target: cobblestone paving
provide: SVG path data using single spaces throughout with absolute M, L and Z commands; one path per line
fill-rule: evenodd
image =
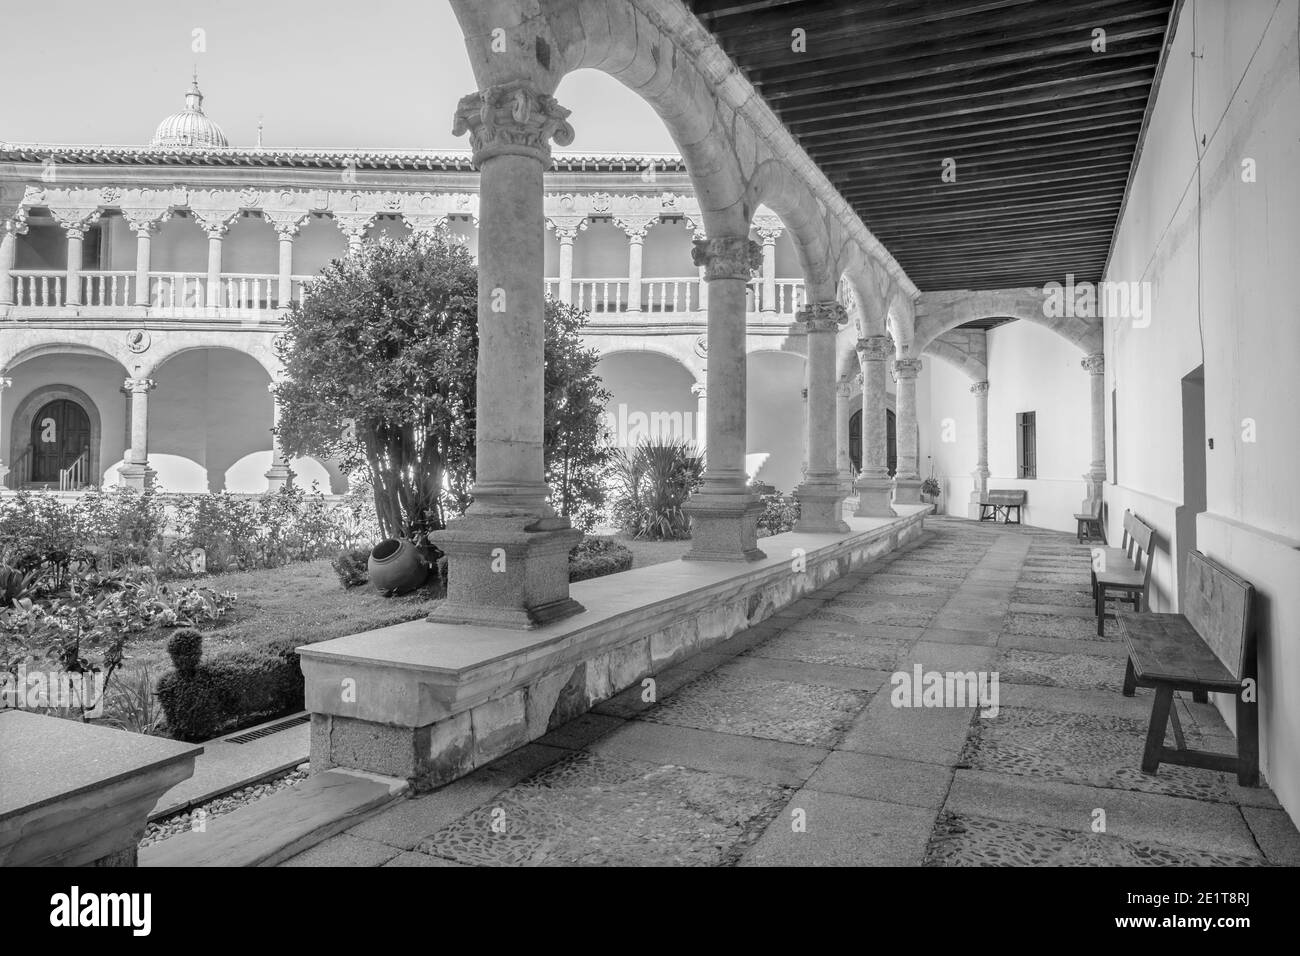
M 1155 776 L 1139 770 L 1152 692 L 1122 698 L 1123 662 L 1113 620 L 1098 638 L 1089 593 L 1089 548 L 1068 535 L 1031 528 L 929 517 L 922 539 L 862 570 L 764 626 L 765 640 L 730 642 L 684 665 L 658 702 L 634 708 L 602 707 L 458 782 L 391 807 L 295 859 L 361 865 L 686 865 L 874 863 L 925 865 L 1258 865 L 1300 854 L 1300 834 L 1251 831 L 1277 804 L 1268 788 L 1240 789 L 1230 774 L 1163 765 Z M 896 672 L 911 678 L 917 661 L 927 670 L 998 673 L 1001 703 L 996 716 L 978 717 L 974 709 L 895 706 Z M 1189 745 L 1222 750 L 1232 736 L 1213 708 L 1178 700 Z M 1092 832 L 1092 810 L 1108 809 L 1123 835 Z M 807 831 L 791 832 L 795 812 L 806 815 Z

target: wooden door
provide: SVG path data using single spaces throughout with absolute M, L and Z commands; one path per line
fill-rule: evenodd
M 31 437 L 33 456 L 31 481 L 38 483 L 57 484 L 62 470 L 70 467 L 81 454 L 90 449 L 91 431 L 89 419 L 84 409 L 74 400 L 60 399 L 48 403 L 42 407 L 33 420 Z

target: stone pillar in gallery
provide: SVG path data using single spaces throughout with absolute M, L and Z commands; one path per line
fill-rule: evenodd
M 807 336 L 808 363 L 807 471 L 803 482 L 795 492 L 800 504 L 800 516 L 793 529 L 800 532 L 842 533 L 850 530 L 842 517 L 844 493 L 837 460 L 837 417 L 838 405 L 835 375 L 836 343 L 839 331 L 847 321 L 847 314 L 840 302 L 813 302 L 799 314 L 798 319 Z
M 12 379 L 6 375 L 0 375 L 0 421 L 3 421 L 4 392 L 13 385 Z M 4 458 L 0 458 L 0 487 L 7 487 L 7 479 L 10 469 L 3 459 Z M 4 452 L 0 449 L 0 456 Z
M 375 217 L 376 212 L 358 212 L 334 212 L 332 216 L 336 224 L 346 237 L 349 257 L 360 254 L 364 239 L 369 228 Z
M 837 470 L 842 484 L 847 494 L 852 492 L 852 465 L 850 453 L 850 421 L 853 410 L 851 401 L 852 391 L 852 383 L 847 379 L 841 379 L 836 382 L 836 452 Z
M 747 287 L 754 271 L 761 265 L 761 250 L 746 236 L 725 236 L 695 241 L 692 254 L 695 264 L 704 266 L 708 287 L 707 456 L 703 487 L 688 502 L 685 509 L 692 519 L 692 544 L 685 560 L 751 561 L 766 557 L 757 546 L 757 520 L 764 506 L 749 490 L 745 465 L 746 443 L 746 305 Z
M 776 291 L 776 242 L 784 230 L 781 220 L 775 217 L 762 217 L 755 222 L 756 232 L 762 244 L 762 274 L 760 290 L 761 305 L 760 310 L 765 319 L 774 319 L 778 311 Z
M 889 338 L 883 334 L 859 339 L 857 345 L 863 380 L 861 436 L 862 446 L 862 465 L 859 477 L 854 486 L 860 500 L 854 515 L 861 517 L 895 517 L 896 513 L 891 506 L 893 483 L 888 473 L 886 362 L 892 355 Z
M 574 247 L 577 234 L 588 227 L 586 216 L 574 216 L 572 217 L 553 217 L 549 220 L 554 230 L 559 243 L 559 258 L 558 265 L 559 279 L 557 297 L 561 303 L 574 304 L 572 285 L 573 275 Z
M 130 409 L 130 425 L 131 445 L 125 456 L 125 462 L 119 472 L 122 487 L 143 491 L 150 490 L 155 474 L 148 464 L 148 393 L 157 386 L 153 380 L 145 378 L 127 378 L 123 386 L 131 396 Z
M 897 385 L 897 430 L 898 464 L 895 479 L 894 503 L 909 504 L 921 504 L 920 489 L 918 435 L 916 411 L 916 379 L 922 367 L 921 359 L 906 358 L 894 360 L 894 369 Z
M 544 411 L 544 248 L 543 173 L 551 164 L 550 140 L 564 147 L 574 140 L 566 109 L 527 81 L 515 80 L 463 97 L 457 107 L 453 133 L 470 135 L 474 163 L 480 174 L 478 319 L 480 343 L 476 381 L 476 479 L 470 511 L 431 537 L 448 556 L 448 596 L 429 617 L 433 621 L 533 628 L 584 610 L 569 594 L 568 553 L 583 536 L 550 507 L 543 463 Z
M 974 482 L 968 509 L 968 517 L 978 518 L 980 513 L 980 504 L 987 494 L 990 471 L 988 465 L 988 381 L 979 381 L 970 386 L 970 391 L 974 395 L 976 404 L 977 454 L 977 463 L 972 475 Z
M 1087 355 L 1080 363 L 1090 375 L 1091 445 L 1091 460 L 1089 470 L 1084 476 L 1086 484 L 1086 496 L 1082 504 L 1080 513 L 1088 514 L 1102 502 L 1104 485 L 1106 477 L 1104 353 L 1098 352 Z
M 65 230 L 67 245 L 67 265 L 66 270 L 64 304 L 71 306 L 83 304 L 82 276 L 83 264 L 83 245 L 85 236 L 91 226 L 101 217 L 101 212 L 96 208 L 51 208 L 51 213 Z
M 272 453 L 272 464 L 265 476 L 268 482 L 268 493 L 276 493 L 291 486 L 295 475 L 289 464 L 289 458 L 283 447 L 278 432 L 281 411 L 279 401 L 275 394 L 276 382 L 268 383 L 268 390 L 272 395 L 273 406 Z
M 293 273 L 293 252 L 295 239 L 305 221 L 305 217 L 299 213 L 278 214 L 274 213 L 263 213 L 275 230 L 278 238 L 278 267 L 276 300 L 278 308 L 288 308 L 293 299 L 292 277 Z
M 15 305 L 15 295 L 14 280 L 11 273 L 15 265 L 17 236 L 27 234 L 29 228 L 25 216 L 20 212 L 17 216 L 6 218 L 0 223 L 0 306 Z
M 707 443 L 707 387 L 705 383 L 697 382 L 690 387 L 691 393 L 697 398 L 697 409 L 695 421 L 695 434 L 693 439 L 695 444 L 697 453 L 704 453 Z
M 628 237 L 628 312 L 642 312 L 642 271 L 644 240 L 649 229 L 659 221 L 659 216 L 633 216 L 617 217 L 614 222 Z

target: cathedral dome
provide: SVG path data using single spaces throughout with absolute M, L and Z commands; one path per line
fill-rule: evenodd
M 218 125 L 205 115 L 202 108 L 203 97 L 195 77 L 185 97 L 185 109 L 168 116 L 159 125 L 149 145 L 156 147 L 208 148 L 229 146 L 228 140 Z

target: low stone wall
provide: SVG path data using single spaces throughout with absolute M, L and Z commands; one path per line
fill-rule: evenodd
M 404 778 L 420 789 L 441 786 L 569 721 L 599 702 L 758 623 L 794 601 L 920 535 L 929 506 L 900 506 L 897 519 L 851 519 L 848 534 L 782 534 L 759 541 L 768 558 L 745 565 L 675 561 L 573 585 L 572 594 L 588 611 L 531 633 L 416 621 L 299 648 L 306 681 L 306 706 L 312 713 L 311 765 L 314 773 L 337 766 Z

